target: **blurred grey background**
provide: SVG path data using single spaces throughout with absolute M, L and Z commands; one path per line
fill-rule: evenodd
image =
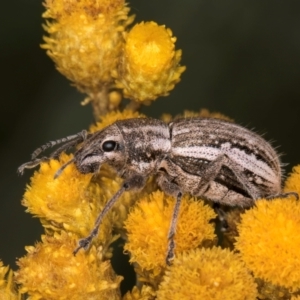
M 182 64 L 188 66 L 181 81 L 167 98 L 161 98 L 151 106 L 143 108 L 143 112 L 153 117 L 158 117 L 165 111 L 176 115 L 185 109 L 194 110 L 205 108 L 225 114 L 235 119 L 239 123 L 262 133 L 284 154 L 282 161 L 290 164 L 285 168 L 289 172 L 292 166 L 300 162 L 299 148 L 300 140 L 299 128 L 300 100 L 300 1 L 222 0 L 135 0 L 131 2 L 131 13 L 136 14 L 136 21 L 148 21 L 152 20 L 171 28 L 177 39 L 177 48 L 183 50 Z M 0 157 L 1 161 L 0 194 L 0 259 L 14 267 L 15 259 L 25 254 L 24 246 L 33 244 L 38 240 L 42 230 L 38 220 L 27 214 L 20 203 L 26 184 L 33 172 L 29 170 L 21 177 L 16 174 L 17 166 L 29 160 L 31 152 L 37 147 L 48 141 L 75 133 L 89 126 L 93 120 L 90 106 L 81 107 L 80 102 L 84 97 L 75 90 L 66 79 L 55 70 L 53 63 L 39 46 L 42 42 L 42 0 L 11 0 L 1 2 L 0 19 L 1 97 L 0 122 L 1 138 Z

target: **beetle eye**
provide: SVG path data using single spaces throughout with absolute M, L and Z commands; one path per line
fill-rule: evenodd
M 111 152 L 111 151 L 115 150 L 117 143 L 114 141 L 105 141 L 102 146 L 103 151 L 107 152 Z

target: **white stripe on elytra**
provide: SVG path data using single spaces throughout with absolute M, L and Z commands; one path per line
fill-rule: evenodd
M 171 146 L 171 142 L 169 139 L 163 138 L 156 138 L 155 141 L 151 142 L 150 146 L 152 147 L 148 147 L 154 150 L 160 150 L 167 153 L 170 150 Z M 136 149 L 140 148 L 141 149 L 145 148 L 145 142 L 143 141 L 136 141 L 134 144 L 134 148 Z
M 185 157 L 187 156 L 200 159 L 205 159 L 209 161 L 214 161 L 220 154 L 225 154 L 243 168 L 248 170 L 255 174 L 260 176 L 271 182 L 278 177 L 274 172 L 267 164 L 262 161 L 257 159 L 254 154 L 249 155 L 244 151 L 234 147 L 230 148 L 228 143 L 224 143 L 222 149 L 213 147 L 205 146 L 181 147 L 177 147 L 174 149 L 172 149 L 172 154 Z
M 152 125 L 141 125 L 141 126 L 136 128 L 128 127 L 121 127 L 121 130 L 125 133 L 131 133 L 135 131 L 142 132 L 151 132 L 155 133 L 157 132 L 164 135 L 164 136 L 168 137 L 170 136 L 169 129 L 167 126 L 168 125 L 162 126 L 162 124 L 154 124 Z

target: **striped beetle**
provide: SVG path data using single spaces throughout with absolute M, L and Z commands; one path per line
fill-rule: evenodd
M 74 162 L 80 173 L 96 173 L 104 162 L 113 167 L 124 180 L 123 184 L 116 194 L 109 200 L 95 222 L 94 228 L 86 238 L 80 239 L 78 247 L 74 251 L 75 255 L 81 248 L 88 249 L 93 239 L 98 233 L 99 226 L 103 218 L 124 191 L 142 189 L 150 175 L 156 175 L 158 185 L 164 192 L 175 197 L 176 201 L 168 234 L 169 243 L 167 257 L 167 264 L 172 259 L 174 250 L 174 237 L 181 199 L 184 193 L 188 193 L 194 196 L 200 196 L 214 202 L 231 206 L 249 207 L 254 204 L 256 199 L 264 197 L 271 198 L 293 194 L 297 197 L 296 193 L 282 194 L 281 185 L 282 171 L 278 155 L 269 143 L 261 137 L 239 125 L 218 119 L 194 117 L 176 120 L 168 124 L 156 119 L 145 118 L 121 120 L 103 129 L 91 134 L 83 131 L 75 135 L 48 143 L 33 152 L 31 161 L 20 166 L 18 170 L 22 174 L 25 168 L 33 168 L 43 161 L 56 157 L 62 152 L 81 143 L 80 147 L 74 154 L 74 158 L 62 166 L 56 173 L 55 177 L 59 176 L 66 166 Z M 65 143 L 48 157 L 38 158 L 39 154 L 48 148 L 61 143 Z

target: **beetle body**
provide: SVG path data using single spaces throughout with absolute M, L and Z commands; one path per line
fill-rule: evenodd
M 167 263 L 173 257 L 174 243 L 174 237 L 182 194 L 188 193 L 194 196 L 202 197 L 217 203 L 233 206 L 249 207 L 254 204 L 255 200 L 262 197 L 273 198 L 281 194 L 281 184 L 282 172 L 279 157 L 270 144 L 261 137 L 253 132 L 233 123 L 218 119 L 194 117 L 176 120 L 168 125 L 160 120 L 144 118 L 120 120 L 105 128 L 92 134 L 88 134 L 84 131 L 78 134 L 56 141 L 50 142 L 34 151 L 31 161 L 19 167 L 19 172 L 23 172 L 24 168 L 31 168 L 48 159 L 59 155 L 62 151 L 82 143 L 79 148 L 74 154 L 74 158 L 59 169 L 56 178 L 67 165 L 74 162 L 81 173 L 97 173 L 102 164 L 106 163 L 113 167 L 124 180 L 122 187 L 108 202 L 96 220 L 95 225 L 89 236 L 79 241 L 79 247 L 74 251 L 75 255 L 81 248 L 87 249 L 98 232 L 98 228 L 103 218 L 124 191 L 131 190 L 139 190 L 145 186 L 147 178 L 151 175 L 155 175 L 160 188 L 165 192 L 175 197 L 176 201 L 168 235 L 169 245 L 167 256 Z M 65 143 L 48 158 L 36 158 L 42 151 L 60 143 Z
M 75 154 L 75 163 L 78 169 L 83 173 L 98 171 L 102 163 L 107 163 L 114 167 L 121 177 L 125 179 L 135 175 L 139 175 L 146 179 L 150 175 L 157 174 L 160 187 L 166 192 L 175 196 L 177 189 L 168 188 L 168 182 L 177 187 L 183 193 L 189 193 L 194 196 L 201 196 L 207 199 L 223 204 L 247 207 L 253 204 L 255 199 L 277 195 L 281 192 L 281 168 L 278 156 L 270 144 L 258 135 L 236 124 L 211 118 L 189 118 L 177 120 L 169 124 L 153 119 L 131 119 L 118 121 L 88 138 Z M 104 147 L 107 142 L 115 143 L 114 147 L 105 151 Z

